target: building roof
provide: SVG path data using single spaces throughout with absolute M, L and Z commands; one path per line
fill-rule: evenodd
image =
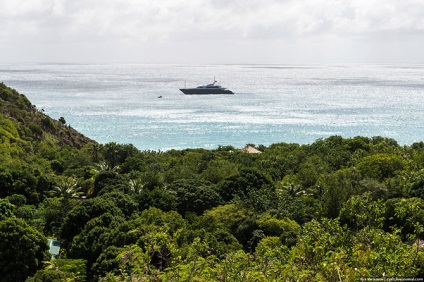
M 257 154 L 263 153 L 261 151 L 251 146 L 248 146 L 244 148 L 239 151 L 250 153 Z

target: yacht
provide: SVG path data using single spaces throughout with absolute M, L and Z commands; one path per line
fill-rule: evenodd
M 216 84 L 217 82 L 214 78 L 214 82 L 210 84 L 204 85 L 199 86 L 195 88 L 184 88 L 180 89 L 184 94 L 189 95 L 196 95 L 217 94 L 234 94 L 232 91 L 222 87 L 221 86 Z

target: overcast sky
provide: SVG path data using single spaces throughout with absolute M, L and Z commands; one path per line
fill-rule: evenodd
M 303 64 L 338 63 L 424 63 L 424 0 L 118 0 L 0 0 L 0 63 L 17 62 L 64 62 L 75 63 L 82 62 L 105 63 L 256 63 Z

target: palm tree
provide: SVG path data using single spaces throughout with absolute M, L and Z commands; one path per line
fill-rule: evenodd
M 80 182 L 76 179 L 72 177 L 68 177 L 66 178 L 62 177 L 58 181 L 57 180 L 55 185 L 53 185 L 53 189 L 49 192 L 55 196 L 63 199 L 64 204 L 68 203 L 70 198 L 79 198 L 81 194 L 83 194 L 84 193 L 80 191 L 81 187 Z
M 297 184 L 290 183 L 288 182 L 282 187 L 289 195 L 293 197 L 303 195 L 305 192 L 302 187 L 301 185 Z
M 129 184 L 131 191 L 132 191 L 137 194 L 141 192 L 142 191 L 144 187 L 144 183 L 142 179 L 140 178 L 133 178 L 129 180 Z
M 121 168 L 118 165 L 112 166 L 109 164 L 105 162 L 101 162 L 96 164 L 97 168 L 94 169 L 95 174 L 96 173 L 99 173 L 103 171 L 107 171 L 116 172 Z
M 94 162 L 99 162 L 100 158 L 101 151 L 102 149 L 102 145 L 100 144 L 91 144 L 91 147 L 90 145 L 89 150 L 91 154 L 92 158 Z

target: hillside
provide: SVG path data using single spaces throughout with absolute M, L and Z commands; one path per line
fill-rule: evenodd
M 23 95 L 1 84 L 0 107 L 0 281 L 221 281 L 356 281 L 378 279 L 396 280 L 424 278 L 424 142 L 417 142 L 408 146 L 400 146 L 395 140 L 378 136 L 345 138 L 335 135 L 307 145 L 280 143 L 258 147 L 262 153 L 250 153 L 225 145 L 214 150 L 194 149 L 159 151 L 141 151 L 130 144 L 98 144 L 58 121 L 52 119 L 36 109 Z M 59 259 L 51 259 L 46 242 L 48 238 L 56 238 L 60 243 Z
M 9 139 L 15 142 L 35 142 L 45 141 L 52 145 L 61 146 L 65 145 L 76 148 L 80 148 L 89 143 L 95 143 L 94 141 L 86 137 L 71 127 L 57 120 L 51 118 L 40 111 L 22 94 L 0 82 L 0 138 L 5 139 Z

